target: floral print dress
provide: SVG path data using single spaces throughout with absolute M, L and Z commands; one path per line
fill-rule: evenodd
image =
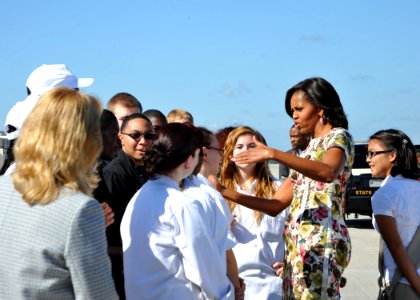
M 294 192 L 289 214 L 285 227 L 285 240 L 286 246 L 283 287 L 283 299 L 340 299 L 339 288 L 341 276 L 350 259 L 351 247 L 350 237 L 344 221 L 341 203 L 346 183 L 351 173 L 351 168 L 354 158 L 354 149 L 352 136 L 347 130 L 340 128 L 334 128 L 324 136 L 312 140 L 304 152 L 299 156 L 311 160 L 322 161 L 327 150 L 336 147 L 345 151 L 346 163 L 343 172 L 331 183 L 319 182 L 292 170 L 290 176 L 294 184 Z

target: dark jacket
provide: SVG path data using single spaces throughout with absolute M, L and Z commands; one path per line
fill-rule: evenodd
M 122 150 L 117 153 L 116 158 L 111 161 L 103 170 L 103 178 L 110 194 L 109 204 L 115 213 L 114 219 L 114 223 L 107 228 L 107 234 L 109 245 L 113 245 L 120 246 L 121 244 L 120 230 L 119 230 L 122 218 L 126 208 L 129 202 L 134 195 L 148 179 L 147 174 L 143 167 L 135 165 L 133 162 Z
M 281 163 L 279 163 L 279 178 L 287 178 L 289 176 L 290 170 L 287 166 Z M 286 153 L 294 154 L 295 155 L 294 149 L 289 149 Z

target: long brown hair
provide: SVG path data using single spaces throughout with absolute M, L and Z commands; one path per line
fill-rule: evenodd
M 259 132 L 247 126 L 241 126 L 231 131 L 227 138 L 224 148 L 223 156 L 220 173 L 221 181 L 222 185 L 229 189 L 235 190 L 238 184 L 238 174 L 236 166 L 230 159 L 232 157 L 235 146 L 239 137 L 245 135 L 251 135 L 255 136 L 257 140 L 265 144 L 266 144 L 265 140 Z M 256 175 L 255 173 L 256 181 L 255 196 L 262 198 L 271 198 L 276 189 L 276 185 L 270 173 L 267 161 L 256 163 Z M 261 221 L 264 214 L 258 211 L 255 211 L 254 215 L 258 225 Z M 232 212 L 237 204 L 227 199 L 226 200 Z

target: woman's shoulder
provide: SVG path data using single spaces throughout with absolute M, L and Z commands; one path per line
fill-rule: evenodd
M 5 189 L 14 189 L 12 182 L 12 178 L 11 175 L 4 175 L 0 176 L 0 188 Z
M 400 175 L 394 177 L 390 175 L 384 181 L 382 185 L 375 193 L 387 195 L 401 193 L 411 193 L 417 196 L 420 191 L 420 181 L 412 179 L 406 178 Z
M 353 138 L 349 131 L 343 128 L 333 128 L 324 138 L 323 142 L 325 146 L 323 146 L 327 149 L 336 147 L 341 148 L 347 153 L 351 156 L 354 154 L 354 143 Z
M 416 196 L 420 193 L 420 183 L 415 180 L 402 177 L 399 175 L 394 177 L 388 176 L 384 181 L 382 185 L 373 195 L 371 200 L 372 202 L 373 213 L 378 214 L 393 215 L 393 210 L 397 208 L 402 209 L 407 212 L 407 215 L 416 211 L 418 200 Z
M 383 201 L 384 198 L 389 199 L 388 201 L 393 201 L 398 198 L 399 195 L 404 194 L 408 192 L 413 192 L 413 187 L 415 190 L 415 185 L 417 185 L 417 191 L 420 191 L 420 182 L 417 183 L 415 180 L 409 179 L 399 176 L 394 177 L 390 175 L 386 178 L 384 180 L 380 188 L 376 191 L 372 197 L 372 203 L 380 201 Z
M 339 127 L 335 127 L 337 128 L 332 128 L 326 136 L 325 139 L 330 140 L 335 140 L 340 139 L 348 143 L 353 143 L 353 138 L 350 132 L 346 129 Z
M 79 191 L 75 191 L 65 188 L 63 188 L 60 193 L 59 197 L 54 201 L 50 203 L 52 210 L 56 205 L 58 210 L 62 209 L 64 214 L 68 214 L 70 215 L 76 213 L 81 213 L 81 211 L 88 211 L 94 214 L 98 212 L 102 213 L 102 209 L 98 201 L 92 197 L 85 194 Z

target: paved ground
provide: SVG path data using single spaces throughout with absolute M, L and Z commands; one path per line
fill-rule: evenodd
M 364 300 L 377 299 L 378 288 L 377 285 L 378 272 L 377 265 L 378 255 L 379 235 L 372 227 L 371 218 L 360 216 L 359 219 L 355 219 L 354 216 L 350 216 L 347 222 L 352 240 L 352 255 L 350 263 L 343 275 L 347 278 L 347 285 L 341 291 L 342 299 L 345 300 Z

